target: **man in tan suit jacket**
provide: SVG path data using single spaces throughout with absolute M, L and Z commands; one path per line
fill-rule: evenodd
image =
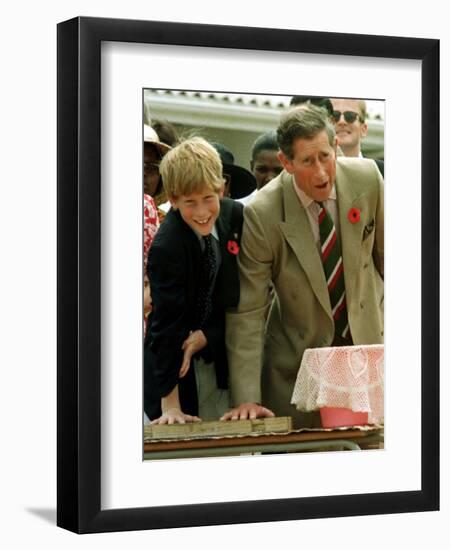
M 239 257 L 241 290 L 239 307 L 227 314 L 226 339 L 229 364 L 231 393 L 235 408 L 224 415 L 221 419 L 251 418 L 267 416 L 292 416 L 296 427 L 318 426 L 318 415 L 298 412 L 290 403 L 295 381 L 304 350 L 308 348 L 342 345 L 383 343 L 383 309 L 384 215 L 383 180 L 373 160 L 336 157 L 336 140 L 333 127 L 321 110 L 310 106 L 302 106 L 286 113 L 282 118 L 277 133 L 283 172 L 263 188 L 245 209 L 243 233 Z M 317 202 L 321 202 L 332 216 L 342 251 L 349 332 L 345 340 L 336 334 L 320 251 Z

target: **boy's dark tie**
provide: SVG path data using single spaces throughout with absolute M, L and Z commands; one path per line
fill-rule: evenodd
M 200 278 L 200 284 L 198 302 L 198 322 L 200 329 L 204 326 L 210 316 L 212 309 L 212 288 L 215 277 L 215 273 L 217 268 L 217 263 L 212 240 L 213 238 L 211 234 L 202 238 L 204 245 Z
M 343 263 L 340 245 L 337 236 L 335 227 L 332 218 L 321 202 L 318 202 L 319 208 L 319 228 L 321 248 L 321 256 L 330 299 L 332 312 L 335 324 L 335 332 L 336 336 L 346 338 L 349 334 L 349 329 L 346 302 Z

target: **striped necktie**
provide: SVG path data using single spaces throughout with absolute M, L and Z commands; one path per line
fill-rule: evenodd
M 321 247 L 321 256 L 327 284 L 335 327 L 335 334 L 344 338 L 348 336 L 349 331 L 348 318 L 346 304 L 343 263 L 340 245 L 337 238 L 336 229 L 332 219 L 329 213 L 321 202 L 318 202 L 319 208 L 319 228 Z
M 202 238 L 204 246 L 201 268 L 197 311 L 199 328 L 203 328 L 212 312 L 212 299 L 213 283 L 215 278 L 215 274 L 217 266 L 217 261 L 212 240 L 213 238 L 211 234 L 210 234 Z

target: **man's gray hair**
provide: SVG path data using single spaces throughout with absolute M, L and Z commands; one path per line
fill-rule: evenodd
M 277 138 L 280 149 L 291 161 L 293 157 L 293 144 L 296 139 L 311 139 L 321 132 L 326 130 L 330 144 L 333 148 L 335 144 L 335 131 L 333 126 L 324 110 L 308 103 L 300 106 L 290 110 L 281 116 L 280 123 L 277 132 Z

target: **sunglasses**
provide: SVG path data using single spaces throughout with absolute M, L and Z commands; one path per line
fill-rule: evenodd
M 351 123 L 355 122 L 356 119 L 362 120 L 359 114 L 355 112 L 351 111 L 343 111 L 345 112 L 337 111 L 333 111 L 331 116 L 334 122 L 334 123 L 338 123 L 343 114 L 345 122 L 350 124 Z

